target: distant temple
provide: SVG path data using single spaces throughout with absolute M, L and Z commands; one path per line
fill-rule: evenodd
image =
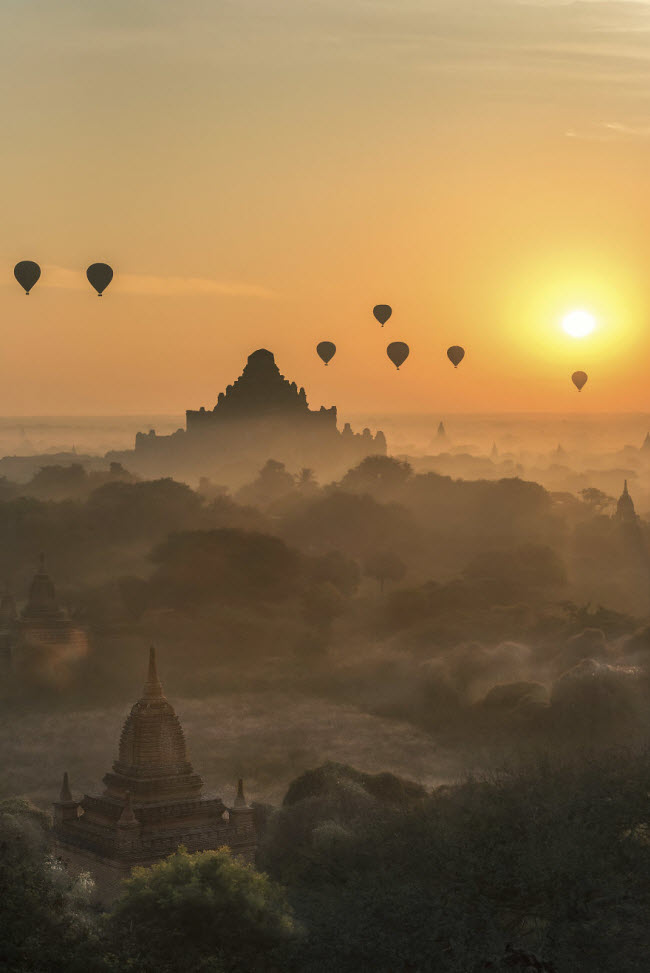
M 0 673 L 4 676 L 9 675 L 12 669 L 14 652 L 17 644 L 18 632 L 18 618 L 14 599 L 7 587 L 0 600 Z
M 155 651 L 151 649 L 147 679 L 140 699 L 135 703 L 123 726 L 117 759 L 103 780 L 105 788 L 101 796 L 84 796 L 80 802 L 73 799 L 66 772 L 58 801 L 54 803 L 54 836 L 58 854 L 73 872 L 89 871 L 96 883 L 98 899 L 108 903 L 119 894 L 121 881 L 128 877 L 134 866 L 149 866 L 173 853 L 181 844 L 191 852 L 214 849 L 227 845 L 236 855 L 249 862 L 253 861 L 257 844 L 252 808 L 247 805 L 241 779 L 233 806 L 228 808 L 220 798 L 202 795 L 203 780 L 194 771 L 187 755 L 183 730 L 173 708 L 164 695 L 156 670 Z
M 66 611 L 59 605 L 54 585 L 46 569 L 44 555 L 40 554 L 38 569 L 30 585 L 27 602 L 21 612 L 17 613 L 13 597 L 7 588 L 0 601 L 0 649 L 6 668 L 15 674 L 48 683 L 56 683 L 66 680 L 71 663 L 85 656 L 88 650 L 86 631 L 69 617 Z
M 641 448 L 642 451 L 647 454 L 650 454 L 650 431 L 647 433 Z
M 440 421 L 437 430 L 436 437 L 439 443 L 440 442 L 446 443 L 448 439 L 447 435 L 443 421 Z
M 616 520 L 623 524 L 637 524 L 638 519 L 632 498 L 629 494 L 627 480 L 625 480 L 623 491 L 617 502 L 617 507 L 615 515 Z
M 623 582 L 629 592 L 634 594 L 640 604 L 644 604 L 647 609 L 650 593 L 650 552 L 647 546 L 640 518 L 636 513 L 632 498 L 629 493 L 627 481 L 625 479 L 623 491 L 617 502 L 617 507 L 614 515 L 622 553 L 624 569 L 618 572 L 618 579 Z
M 148 474 L 167 475 L 171 473 L 206 474 L 216 470 L 249 473 L 258 469 L 268 458 L 281 461 L 291 468 L 309 467 L 345 470 L 369 455 L 386 453 L 386 441 L 382 431 L 373 436 L 367 427 L 361 434 L 354 434 L 349 424 L 338 430 L 336 407 L 310 410 L 304 389 L 289 381 L 281 374 L 270 350 L 260 349 L 250 355 L 240 377 L 220 393 L 213 409 L 187 410 L 186 427 L 166 436 L 158 436 L 154 430 L 137 434 L 134 453 L 108 453 L 107 458 L 124 462 L 132 469 Z

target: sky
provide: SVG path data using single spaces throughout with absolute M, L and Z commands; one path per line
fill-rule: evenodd
M 338 404 L 339 412 L 647 412 L 650 358 L 650 3 L 610 0 L 565 3 L 504 0 L 160 0 L 3 0 L 0 4 L 0 72 L 2 219 L 0 238 L 0 310 L 4 331 L 0 361 L 0 415 L 176 413 L 215 403 L 218 392 L 237 377 L 250 351 L 269 347 L 284 375 L 306 387 L 311 406 Z M 561 317 L 576 307 L 592 311 L 598 326 L 588 338 L 572 339 L 561 330 Z M 27 299 L 13 278 L 13 265 L 24 258 L 39 261 L 44 275 Z M 98 260 L 112 264 L 116 277 L 100 301 L 85 280 L 85 267 Z M 387 360 L 386 345 L 406 340 L 412 353 L 398 373 Z M 314 353 L 319 340 L 334 340 L 338 353 L 326 369 Z M 383 330 L 371 314 L 375 303 L 392 304 L 394 314 Z M 466 358 L 455 371 L 444 354 L 453 343 L 466 347 Z M 590 375 L 580 394 L 569 377 L 579 368 Z

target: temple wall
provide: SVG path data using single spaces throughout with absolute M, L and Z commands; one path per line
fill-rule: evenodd
M 148 867 L 174 853 L 175 848 L 170 846 L 169 837 L 161 836 L 158 843 L 155 839 L 144 840 L 141 851 L 131 848 L 122 850 L 131 861 L 118 861 L 91 849 L 69 844 L 59 832 L 55 839 L 55 855 L 61 858 L 72 875 L 76 876 L 88 871 L 95 882 L 94 900 L 103 905 L 109 905 L 120 894 L 123 881 L 130 876 L 132 869 L 139 866 Z M 233 855 L 247 864 L 254 865 L 258 839 L 251 824 L 237 829 L 226 827 L 218 832 L 211 828 L 178 837 L 174 847 L 182 845 L 191 853 L 229 847 Z M 140 844 L 136 836 L 135 843 Z M 156 850 L 157 842 L 160 847 Z
M 93 900 L 103 905 L 108 906 L 118 897 L 122 890 L 122 882 L 130 875 L 132 866 L 123 864 L 101 856 L 89 850 L 72 848 L 57 840 L 55 847 L 55 855 L 61 858 L 69 872 L 75 877 L 87 871 L 95 882 L 95 889 L 93 895 Z

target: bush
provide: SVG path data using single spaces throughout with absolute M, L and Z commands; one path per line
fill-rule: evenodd
M 180 847 L 177 853 L 150 868 L 137 868 L 126 883 L 124 892 L 113 908 L 108 925 L 117 970 L 132 969 L 142 973 L 193 973 L 200 970 L 215 973 L 261 973 L 284 970 L 283 957 L 297 932 L 283 889 L 266 876 L 233 858 L 227 848 L 190 854 Z

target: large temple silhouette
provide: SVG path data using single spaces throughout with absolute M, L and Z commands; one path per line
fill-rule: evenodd
M 191 852 L 229 847 L 236 856 L 253 863 L 257 842 L 252 808 L 247 805 L 241 779 L 233 806 L 227 807 L 219 797 L 208 797 L 202 793 L 203 781 L 194 771 L 188 757 L 183 730 L 173 708 L 165 696 L 157 673 L 155 653 L 151 648 L 147 678 L 142 694 L 125 721 L 120 738 L 118 756 L 111 770 L 103 778 L 105 789 L 99 797 L 86 795 L 79 801 L 73 800 L 67 773 L 64 774 L 59 800 L 54 803 L 54 836 L 57 853 L 72 873 L 89 872 L 95 881 L 98 900 L 108 903 L 119 894 L 121 882 L 137 866 L 149 866 L 172 854 L 181 845 Z
M 386 440 L 381 430 L 373 436 L 368 428 L 356 435 L 347 422 L 341 432 L 337 427 L 337 411 L 335 406 L 313 410 L 308 405 L 305 389 L 286 379 L 280 372 L 271 351 L 260 349 L 250 354 L 240 377 L 220 393 L 213 409 L 187 410 L 186 426 L 169 435 L 157 435 L 154 430 L 136 435 L 135 450 L 131 453 L 109 453 L 106 458 L 126 463 L 131 470 L 148 475 L 199 474 L 229 471 L 246 475 L 256 471 L 268 458 L 283 462 L 291 469 L 310 467 L 319 472 L 342 472 L 367 456 L 386 453 Z

